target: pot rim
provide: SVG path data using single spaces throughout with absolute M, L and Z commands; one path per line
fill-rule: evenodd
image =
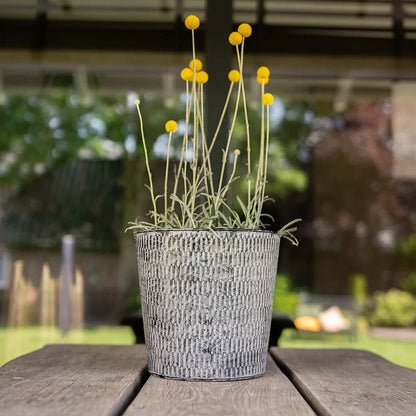
M 270 230 L 257 229 L 253 229 L 233 228 L 235 229 L 227 228 L 215 228 L 211 229 L 207 228 L 162 228 L 158 229 L 138 230 L 133 230 L 133 234 L 138 234 L 154 232 L 158 233 L 159 232 L 163 233 L 178 232 L 197 232 L 206 231 L 218 233 L 225 232 L 250 232 L 274 235 L 280 237 L 279 234 L 274 232 Z

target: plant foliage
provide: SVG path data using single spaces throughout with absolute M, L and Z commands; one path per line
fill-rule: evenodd
M 168 192 L 169 158 L 172 140 L 177 128 L 176 122 L 170 119 L 164 127 L 169 135 L 163 193 L 157 195 L 154 190 L 152 172 L 150 167 L 144 131 L 144 125 L 140 107 L 140 100 L 136 100 L 146 165 L 149 181 L 148 185 L 153 207 L 149 214 L 152 222 L 136 221 L 130 224 L 130 229 L 201 228 L 214 230 L 223 228 L 232 229 L 261 229 L 265 227 L 264 220 L 268 216 L 261 213 L 263 204 L 270 199 L 266 193 L 270 133 L 270 108 L 275 98 L 269 93 L 265 93 L 265 85 L 269 82 L 270 70 L 264 66 L 258 67 L 257 78 L 261 93 L 261 118 L 260 139 L 257 164 L 253 165 L 249 123 L 243 73 L 244 42 L 251 34 L 251 27 L 247 24 L 240 25 L 238 32 L 232 32 L 229 37 L 230 44 L 235 46 L 238 65 L 238 70 L 232 70 L 229 74 L 230 86 L 216 132 L 209 141 L 204 132 L 204 85 L 208 80 L 208 74 L 202 70 L 202 62 L 196 58 L 195 51 L 194 31 L 199 25 L 199 19 L 191 14 L 186 21 L 194 23 L 189 28 L 192 32 L 192 59 L 188 67 L 181 70 L 181 78 L 185 81 L 186 95 L 185 125 L 179 162 L 175 167 L 173 190 Z M 231 125 L 223 154 L 218 184 L 214 182 L 211 160 L 211 155 L 231 97 L 235 87 L 237 92 L 231 120 Z M 240 153 L 240 149 L 233 149 L 233 133 L 240 102 L 242 100 L 245 122 L 247 158 L 247 173 L 242 177 L 235 176 Z M 232 184 L 237 180 L 246 182 L 247 195 L 236 197 L 242 216 L 228 203 Z M 301 219 L 295 219 L 280 229 L 279 235 L 286 238 L 295 245 L 299 244 L 294 234 L 297 228 L 295 224 Z M 227 180 L 226 171 L 230 161 L 232 165 L 231 172 Z M 158 200 L 163 200 L 163 210 L 158 209 Z

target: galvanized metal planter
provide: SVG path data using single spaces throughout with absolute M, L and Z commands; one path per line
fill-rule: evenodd
M 280 239 L 278 235 L 267 231 L 239 230 L 216 230 L 194 229 L 188 230 L 173 229 L 152 231 L 134 232 L 137 247 L 138 265 L 149 372 L 166 377 L 190 380 L 228 380 L 250 378 L 262 375 L 265 371 Z

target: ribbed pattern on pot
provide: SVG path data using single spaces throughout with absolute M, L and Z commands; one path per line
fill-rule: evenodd
M 279 237 L 271 232 L 239 230 L 219 230 L 214 232 L 207 230 L 162 230 L 135 233 L 146 343 L 148 352 L 148 371 L 162 376 L 184 379 L 224 380 L 255 377 L 265 372 L 279 244 Z

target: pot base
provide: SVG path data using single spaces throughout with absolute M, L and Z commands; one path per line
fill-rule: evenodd
M 231 378 L 212 379 L 206 378 L 187 378 L 173 377 L 161 375 L 153 372 L 149 371 L 150 374 L 164 379 L 171 380 L 181 381 L 198 382 L 219 382 L 238 381 L 254 379 L 264 376 L 265 372 L 257 375 L 247 376 L 246 376 Z

